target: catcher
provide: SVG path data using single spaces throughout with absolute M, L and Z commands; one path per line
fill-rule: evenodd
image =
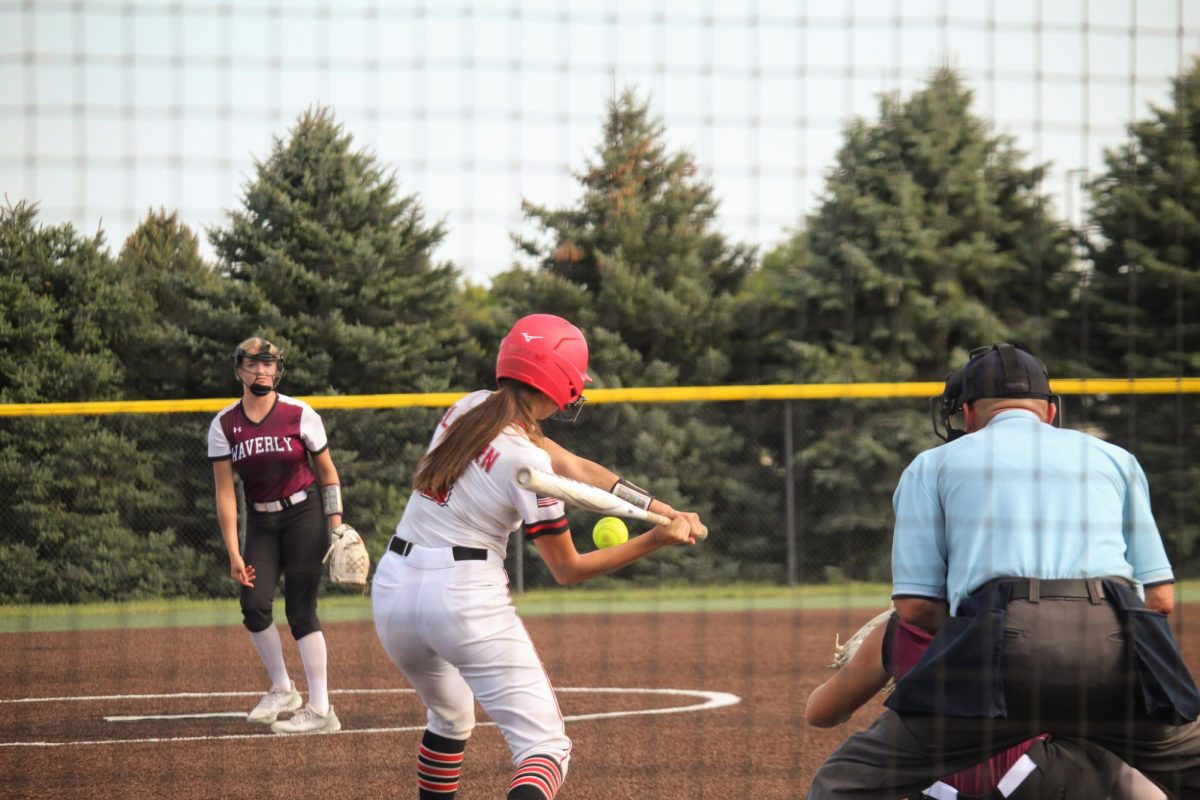
M 936 800 L 989 800 L 996 797 L 1011 800 L 1105 800 L 1164 800 L 1168 796 L 1153 782 L 1108 751 L 1085 740 L 1067 739 L 1042 735 L 1026 741 L 974 767 L 941 779 L 914 797 Z M 845 643 L 835 640 L 834 660 L 830 667 L 839 671 L 812 692 L 805 707 L 805 721 L 818 728 L 834 727 L 848 720 L 856 710 L 912 669 L 932 640 L 933 634 L 904 622 L 891 608 L 867 622 Z

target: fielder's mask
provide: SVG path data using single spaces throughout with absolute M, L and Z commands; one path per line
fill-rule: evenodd
M 967 364 L 952 373 L 947 377 L 942 395 L 931 399 L 931 416 L 935 434 L 945 441 L 952 441 L 966 433 L 953 427 L 952 418 L 961 413 L 964 406 L 984 398 L 1032 398 L 1046 400 L 1057 407 L 1055 425 L 1062 427 L 1061 398 L 1051 392 L 1047 370 L 1042 362 L 1020 344 L 998 343 L 971 350 Z
M 588 346 L 582 332 L 566 319 L 551 314 L 532 314 L 518 320 L 501 343 L 496 361 L 496 379 L 510 378 L 536 388 L 552 400 L 559 410 L 552 415 L 553 419 L 572 421 L 576 419 L 586 399 L 583 394 L 585 384 L 592 380 L 587 374 L 588 358 Z
M 265 396 L 271 393 L 282 379 L 285 370 L 283 360 L 283 352 L 274 344 L 262 337 L 251 337 L 238 345 L 235 349 L 233 357 L 235 369 L 235 376 L 239 382 L 248 387 L 253 395 L 260 396 Z M 240 371 L 246 360 L 277 364 L 277 369 L 270 386 L 256 382 L 247 383 L 243 380 Z

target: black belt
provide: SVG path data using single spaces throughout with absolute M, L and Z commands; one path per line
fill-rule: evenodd
M 1106 596 L 1102 583 L 1105 578 L 1093 578 L 1089 579 L 1021 579 L 1011 583 L 1010 600 L 1028 600 L 1035 603 L 1044 598 L 1073 599 L 1087 599 L 1097 604 L 1104 600 Z
M 486 549 L 461 546 L 451 546 L 454 561 L 466 561 L 475 560 L 486 561 L 488 552 Z M 398 536 L 393 536 L 389 544 L 389 550 L 403 556 L 407 556 L 411 551 L 414 544 Z

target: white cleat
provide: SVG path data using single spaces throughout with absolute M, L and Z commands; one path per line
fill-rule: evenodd
M 247 716 L 246 721 L 267 724 L 274 723 L 280 713 L 294 711 L 300 708 L 303 704 L 300 694 L 296 691 L 294 682 L 290 682 L 287 688 L 278 689 L 273 687 Z
M 288 719 L 274 722 L 271 727 L 272 732 L 279 734 L 319 733 L 333 733 L 341 730 L 341 724 L 333 708 L 330 706 L 328 713 L 323 715 L 318 712 L 309 704 Z

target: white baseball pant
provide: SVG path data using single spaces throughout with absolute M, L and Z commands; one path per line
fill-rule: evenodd
M 571 746 L 553 689 L 530 638 L 510 599 L 506 572 L 498 555 L 488 550 L 486 560 L 454 561 L 451 548 L 428 548 L 412 545 L 405 556 L 389 550 L 380 561 L 371 588 L 376 632 L 386 653 L 404 674 L 428 708 L 428 728 L 438 735 L 453 739 L 467 739 L 475 724 L 474 699 L 499 726 L 517 764 L 534 754 L 545 754 L 559 761 L 565 779 Z

